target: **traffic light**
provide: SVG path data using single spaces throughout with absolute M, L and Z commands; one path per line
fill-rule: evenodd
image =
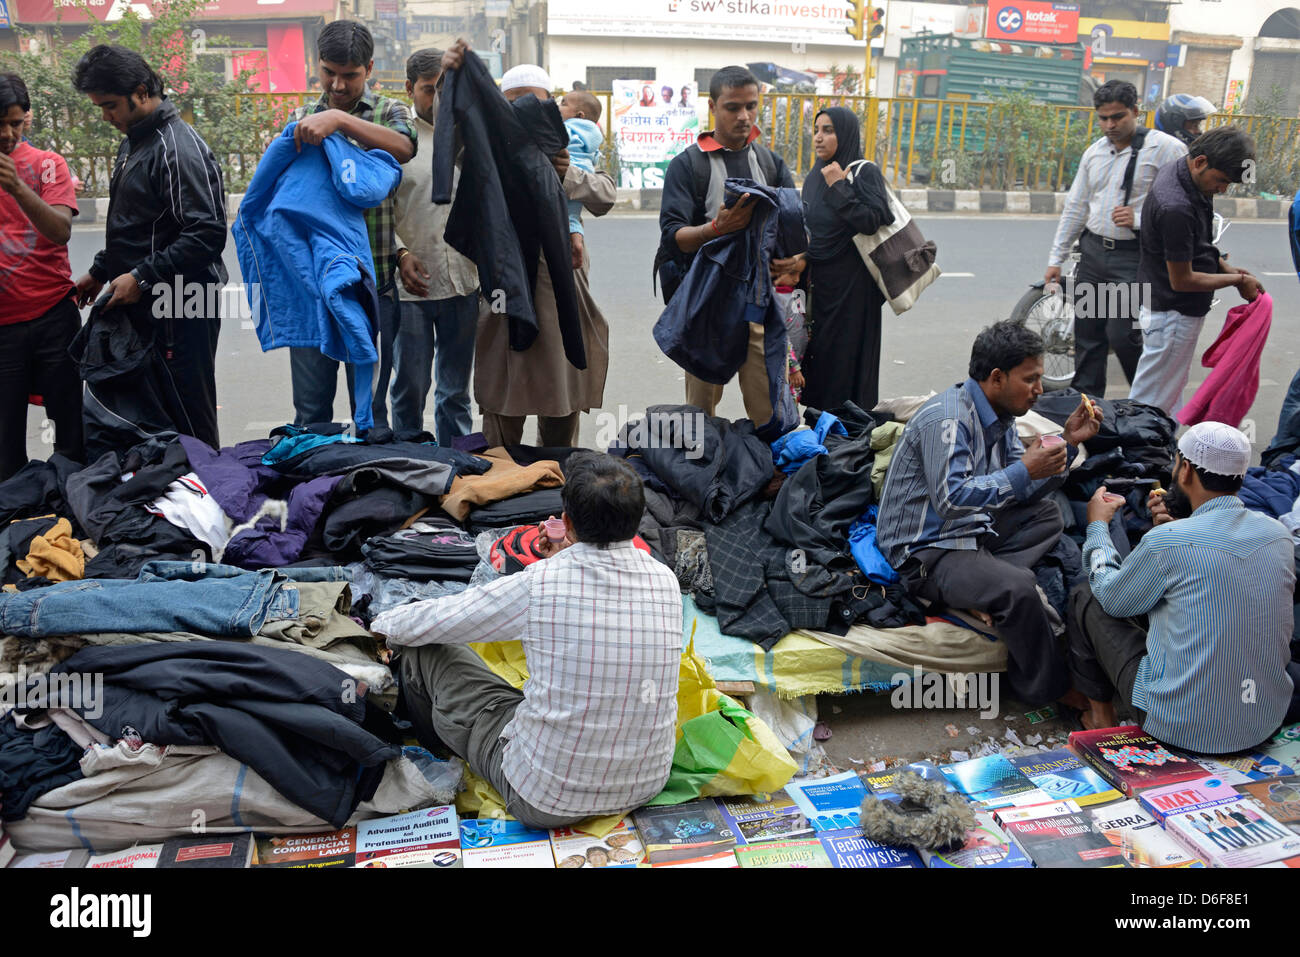
M 846 28 L 846 32 L 856 40 L 862 40 L 864 36 L 864 23 L 867 14 L 866 7 L 866 0 L 852 0 L 847 7 L 847 17 L 851 24 Z
M 883 20 L 884 16 L 884 10 L 878 7 L 871 10 L 869 18 L 870 25 L 870 31 L 869 36 L 872 39 L 882 36 L 885 31 Z M 861 29 L 857 38 L 861 39 Z

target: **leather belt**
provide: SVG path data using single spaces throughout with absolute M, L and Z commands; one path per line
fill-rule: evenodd
M 1102 247 L 1107 250 L 1118 249 L 1136 249 L 1140 248 L 1140 239 L 1136 238 L 1132 239 L 1115 239 L 1108 237 L 1104 237 L 1085 229 L 1082 236 L 1090 237 L 1095 240 L 1099 241 Z

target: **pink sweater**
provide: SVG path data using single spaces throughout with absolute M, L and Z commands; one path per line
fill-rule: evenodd
M 1268 293 L 1262 293 L 1253 302 L 1240 304 L 1229 311 L 1222 332 L 1202 357 L 1202 365 L 1213 370 L 1177 415 L 1182 424 L 1191 425 L 1204 421 L 1216 421 L 1237 427 L 1255 400 L 1259 385 L 1261 357 L 1271 325 L 1273 302 Z

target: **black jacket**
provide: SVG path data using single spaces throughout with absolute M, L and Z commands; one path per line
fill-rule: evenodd
M 185 282 L 225 284 L 228 274 L 221 258 L 227 240 L 225 191 L 220 168 L 211 150 L 194 129 L 180 118 L 175 106 L 166 98 L 151 115 L 130 127 L 114 162 L 105 232 L 105 248 L 97 254 L 88 272 L 101 283 L 136 269 L 149 284 L 168 283 L 178 276 Z
M 555 102 L 526 95 L 511 103 L 503 97 L 486 67 L 476 55 L 468 52 L 460 69 L 448 72 L 439 102 L 433 149 L 433 203 L 450 203 L 458 141 L 463 148 L 460 184 L 445 229 L 445 241 L 477 264 L 482 291 L 495 311 L 505 310 L 511 349 L 525 351 L 538 336 L 538 322 L 533 300 L 540 252 L 544 253 L 554 293 L 558 322 L 566 357 L 577 369 L 587 368 L 570 250 L 566 195 L 549 157 L 567 148 L 569 138 Z
M 328 663 L 291 651 L 218 640 L 84 648 L 50 672 L 102 676 L 101 713 L 83 712 L 88 722 L 114 739 L 134 733 L 147 742 L 162 745 L 213 745 L 252 768 L 285 797 L 336 827 L 342 827 L 359 802 L 372 797 L 387 760 L 401 755 L 391 720 L 369 710 L 356 681 Z

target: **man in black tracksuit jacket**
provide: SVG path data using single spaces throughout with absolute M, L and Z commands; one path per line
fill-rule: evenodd
M 108 308 L 145 301 L 154 322 L 154 345 L 170 373 L 182 406 L 177 429 L 219 449 L 216 401 L 215 360 L 220 321 L 218 304 L 228 275 L 221 258 L 227 239 L 224 183 L 212 151 L 163 93 L 161 79 L 136 52 L 117 46 L 99 45 L 88 52 L 76 65 L 72 82 L 102 111 L 103 119 L 125 134 L 113 167 L 104 248 L 76 284 L 79 306 L 95 301 L 107 282 Z

